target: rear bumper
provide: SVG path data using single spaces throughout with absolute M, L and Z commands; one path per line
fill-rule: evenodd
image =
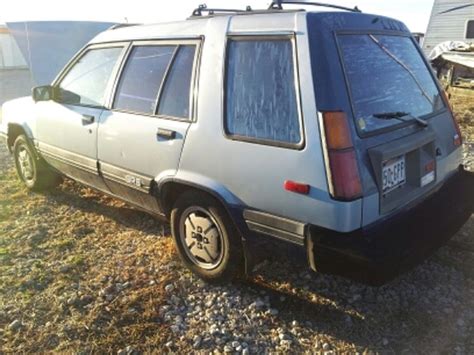
M 339 275 L 373 285 L 381 285 L 391 280 L 401 273 L 405 272 L 418 264 L 447 242 L 463 225 L 470 217 L 474 210 L 474 174 L 461 170 L 448 180 L 439 190 L 417 205 L 383 221 L 351 233 L 340 233 L 329 231 L 323 231 L 315 227 L 309 227 L 309 239 L 307 245 L 308 258 L 311 266 L 320 272 Z

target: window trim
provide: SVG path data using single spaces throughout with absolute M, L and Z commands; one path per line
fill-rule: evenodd
M 341 45 L 339 38 L 343 35 L 375 35 L 384 36 L 405 37 L 410 39 L 426 67 L 441 97 L 443 91 L 432 69 L 425 56 L 422 52 L 421 48 L 410 33 L 388 30 L 341 30 L 333 32 L 334 38 L 340 63 L 342 69 L 347 95 L 348 95 L 350 111 L 356 132 L 358 137 L 363 139 L 372 137 L 387 133 L 406 127 L 411 126 L 416 124 L 416 120 L 398 123 L 385 127 L 366 132 L 362 131 L 356 121 L 355 108 L 353 94 L 350 85 L 349 77 L 347 73 L 347 65 L 345 64 Z M 432 113 L 419 117 L 428 120 L 443 113 L 447 112 L 447 107 L 445 102 L 442 98 L 444 108 Z
M 306 142 L 301 96 L 300 71 L 300 67 L 298 57 L 298 50 L 295 32 L 257 33 L 254 32 L 250 33 L 229 33 L 226 37 L 224 46 L 223 67 L 223 86 L 221 90 L 222 114 L 222 130 L 223 134 L 228 140 L 247 143 L 297 150 L 304 150 Z M 250 137 L 229 133 L 227 127 L 227 73 L 229 54 L 229 45 L 231 41 L 266 41 L 289 40 L 291 44 L 293 61 L 294 83 L 295 92 L 300 136 L 300 141 L 296 143 L 277 141 L 261 138 Z
M 104 97 L 104 101 L 102 105 L 75 104 L 63 103 L 58 101 L 59 104 L 70 105 L 78 107 L 94 108 L 99 109 L 107 109 L 110 95 L 118 71 L 121 63 L 127 51 L 128 43 L 123 41 L 119 41 L 121 42 L 105 43 L 87 45 L 77 52 L 77 53 L 66 65 L 53 81 L 51 85 L 53 87 L 59 87 L 59 86 L 65 77 L 83 56 L 88 52 L 92 50 L 112 48 L 123 48 L 112 71 L 107 85 L 105 89 Z
M 139 40 L 133 40 L 128 43 L 127 50 L 121 61 L 120 65 L 113 82 L 113 86 L 108 101 L 107 108 L 112 112 L 122 113 L 176 121 L 185 122 L 195 122 L 197 119 L 197 97 L 199 77 L 199 68 L 201 60 L 201 55 L 204 38 L 203 36 L 196 38 L 181 38 L 175 39 L 171 38 L 161 39 Z M 116 97 L 119 83 L 131 54 L 133 48 L 143 46 L 176 46 L 176 48 L 166 70 L 155 101 L 154 113 L 146 113 L 120 109 L 112 107 Z M 190 114 L 188 118 L 178 117 L 163 115 L 157 115 L 158 107 L 161 97 L 162 91 L 164 87 L 170 71 L 180 47 L 180 46 L 192 45 L 196 46 L 192 70 L 192 74 L 190 84 L 189 110 Z
M 474 18 L 470 19 L 467 19 L 465 25 L 465 30 L 464 32 L 466 41 L 467 39 L 472 40 L 474 39 L 474 35 L 473 37 L 468 37 L 468 35 L 469 23 L 472 22 L 473 24 L 473 28 L 474 26 Z

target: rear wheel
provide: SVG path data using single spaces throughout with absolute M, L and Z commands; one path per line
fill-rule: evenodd
M 59 175 L 51 170 L 46 164 L 45 162 L 38 158 L 33 148 L 30 144 L 25 135 L 19 135 L 14 143 L 13 150 L 16 168 L 18 175 L 27 188 L 31 190 L 38 191 L 52 187 L 58 184 L 61 180 Z
M 210 283 L 222 283 L 227 282 L 242 274 L 244 262 L 242 243 L 237 231 L 227 213 L 216 200 L 204 193 L 196 191 L 188 191 L 178 198 L 171 213 L 171 228 L 175 245 L 178 252 L 185 265 L 199 277 Z

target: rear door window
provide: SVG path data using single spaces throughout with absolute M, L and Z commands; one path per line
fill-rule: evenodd
M 149 114 L 154 114 L 157 97 L 168 67 L 176 50 L 177 46 L 137 46 L 132 49 L 119 82 L 117 89 L 113 108 L 126 111 Z
M 193 66 L 196 50 L 196 46 L 192 45 L 187 45 L 185 46 L 180 46 L 169 73 L 161 95 L 158 113 L 160 115 L 182 118 L 190 118 L 190 93 L 193 70 Z
M 228 41 L 226 72 L 225 103 L 225 126 L 227 134 L 236 139 L 272 144 L 293 146 L 299 144 L 302 140 L 301 127 L 298 108 L 295 75 L 295 66 L 293 58 L 293 45 L 290 39 L 252 39 L 242 38 Z
M 433 77 L 415 45 L 410 37 L 383 35 L 360 34 L 348 35 L 338 35 L 343 61 L 351 95 L 352 103 L 357 126 L 362 133 L 372 132 L 400 124 L 402 120 L 412 120 L 413 116 L 421 118 L 435 113 L 445 107 Z M 391 113 L 398 113 L 400 119 L 383 119 L 383 114 L 389 117 Z

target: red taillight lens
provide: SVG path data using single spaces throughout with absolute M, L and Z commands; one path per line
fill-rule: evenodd
M 355 152 L 353 149 L 343 151 L 328 151 L 331 170 L 334 192 L 335 197 L 345 200 L 351 200 L 361 196 L 361 186 L 358 169 Z
M 323 121 L 325 133 L 327 153 L 331 175 L 332 189 L 332 194 L 334 198 L 347 201 L 353 200 L 362 196 L 362 189 L 356 156 L 346 115 L 342 112 L 323 112 Z
M 456 134 L 454 137 L 454 142 L 455 146 L 461 146 L 463 141 L 462 140 L 462 133 L 459 125 L 454 114 L 454 112 L 451 105 L 449 100 L 448 95 L 445 91 L 443 91 L 443 95 L 446 103 L 451 115 L 456 132 Z

